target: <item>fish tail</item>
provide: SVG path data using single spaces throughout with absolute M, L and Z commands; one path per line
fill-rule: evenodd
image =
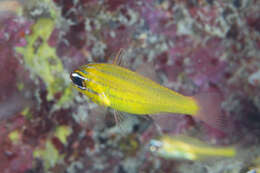
M 236 154 L 236 149 L 233 147 L 227 147 L 225 148 L 220 148 L 215 150 L 215 153 L 219 155 L 219 156 L 228 157 L 234 157 Z
M 197 118 L 212 127 L 223 131 L 223 128 L 225 125 L 224 115 L 221 110 L 221 98 L 219 94 L 217 93 L 201 93 L 192 97 L 195 101 L 197 103 L 198 109 L 193 115 L 196 119 Z
M 232 147 L 234 146 L 230 147 L 225 147 L 211 148 L 213 147 L 208 148 L 204 148 L 201 152 L 201 153 L 204 157 L 207 156 L 222 157 L 232 157 L 236 156 L 237 152 L 236 147 Z

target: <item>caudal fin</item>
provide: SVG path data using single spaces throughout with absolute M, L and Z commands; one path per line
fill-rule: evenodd
M 235 147 L 226 147 L 224 148 L 220 148 L 216 149 L 216 152 L 214 153 L 219 153 L 217 155 L 225 157 L 232 157 L 236 156 L 236 152 L 237 154 L 236 149 Z
M 225 126 L 224 114 L 222 113 L 221 108 L 221 102 L 222 100 L 220 94 L 216 93 L 200 93 L 200 94 L 193 96 L 199 106 L 199 110 L 197 114 L 193 117 L 195 117 L 201 120 L 207 124 L 212 127 L 223 131 L 223 129 Z

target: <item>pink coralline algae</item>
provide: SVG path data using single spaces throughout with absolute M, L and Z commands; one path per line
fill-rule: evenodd
M 6 19 L 2 19 L 1 23 L 0 34 L 0 62 L 1 60 L 0 67 L 0 105 L 1 109 L 0 114 L 0 120 L 8 116 L 12 116 L 12 114 L 15 114 L 22 109 L 25 104 L 28 104 L 29 101 L 27 101 L 22 93 L 19 93 L 17 86 L 19 82 L 23 81 L 26 83 L 30 83 L 30 81 L 23 66 L 19 63 L 19 59 L 16 58 L 16 54 L 14 51 L 14 47 L 19 46 L 23 46 L 26 44 L 25 35 L 30 33 L 30 29 L 29 29 L 31 22 L 22 22 L 17 19 L 10 17 Z
M 20 141 L 16 142 L 18 143 L 13 143 L 13 141 L 11 141 L 10 133 L 15 131 L 20 132 L 22 131 L 22 127 L 25 122 L 25 118 L 20 115 L 16 115 L 15 117 L 8 119 L 10 120 L 5 120 L 1 121 L 0 126 L 1 131 L 0 135 L 1 137 L 0 141 L 1 149 L 0 148 L 1 153 L 0 157 L 1 159 L 0 168 L 5 171 L 2 172 L 13 172 L 22 173 L 26 171 L 27 170 L 32 168 L 33 159 L 32 154 L 32 149 L 30 145 L 22 144 L 22 142 Z
M 37 2 L 30 4 L 17 0 L 21 6 L 20 12 L 12 13 L 0 17 L 0 159 L 0 169 L 2 173 L 65 172 L 71 173 L 76 172 L 118 172 L 122 173 L 135 172 L 186 172 L 191 168 L 196 172 L 210 172 L 218 170 L 229 172 L 248 170 L 249 161 L 243 152 L 248 153 L 246 148 L 259 147 L 260 77 L 259 51 L 260 46 L 259 33 L 259 1 L 243 1 L 199 0 L 195 1 L 145 0 L 132 1 L 114 0 L 95 1 L 85 0 L 58 0 Z M 222 108 L 223 131 L 211 127 L 187 115 L 178 115 L 166 114 L 152 116 L 153 120 L 129 114 L 124 122 L 117 126 L 113 118 L 113 110 L 101 108 L 78 93 L 70 86 L 69 73 L 80 66 L 92 62 L 111 63 L 119 48 L 124 48 L 126 52 L 122 65 L 143 74 L 149 71 L 148 77 L 171 89 L 186 95 L 195 95 L 199 93 L 218 93 L 221 97 L 215 99 Z M 172 135 L 183 134 L 199 138 L 211 144 L 232 145 L 241 145 L 242 154 L 239 160 L 216 162 L 210 166 L 198 163 L 162 159 L 150 153 L 147 148 L 150 139 L 157 137 L 161 132 Z M 50 24 L 46 27 L 38 25 L 46 22 Z M 250 154 L 250 160 L 256 157 Z

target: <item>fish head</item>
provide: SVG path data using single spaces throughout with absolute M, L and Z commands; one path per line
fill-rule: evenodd
M 157 140 L 158 139 L 154 139 L 150 140 L 149 144 L 149 148 L 150 152 L 157 156 L 158 156 L 168 159 L 172 158 L 176 159 L 176 156 L 171 153 L 173 152 L 168 152 L 165 147 L 164 141 L 163 141 L 159 139 Z
M 76 70 L 74 71 L 70 74 L 70 76 L 71 80 L 74 86 L 80 90 L 84 90 L 88 89 L 86 87 L 86 81 L 88 81 L 88 79 L 83 76 L 80 71 Z
M 161 141 L 155 139 L 151 139 L 153 140 L 150 140 L 149 145 L 149 150 L 154 154 L 159 154 L 161 151 L 163 144 Z
M 94 102 L 100 104 L 105 105 L 109 105 L 109 100 L 104 98 L 106 98 L 106 96 L 102 87 L 102 85 L 101 85 L 96 81 L 95 68 L 88 64 L 88 65 L 81 66 L 80 68 L 75 70 L 70 74 L 70 79 L 71 77 L 72 84 L 78 91 L 87 96 Z
M 88 66 L 91 64 L 86 64 L 88 65 L 84 65 L 77 69 L 72 72 L 71 71 L 70 78 L 72 82 L 74 87 L 75 86 L 78 90 L 79 90 L 83 92 L 88 89 L 88 84 L 90 80 L 91 77 L 89 75 L 89 71 L 88 71 L 90 67 Z

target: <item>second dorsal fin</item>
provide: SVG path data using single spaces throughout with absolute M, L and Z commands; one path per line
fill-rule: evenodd
M 160 79 L 159 79 L 158 75 L 155 70 L 154 65 L 155 67 L 154 62 L 147 62 L 145 63 L 144 63 L 140 65 L 136 68 L 136 72 L 144 76 L 145 77 L 150 79 L 154 81 L 154 82 L 161 83 Z
M 122 60 L 124 57 L 126 53 L 126 51 L 122 48 L 120 48 L 120 49 L 115 57 L 113 61 L 113 64 L 121 66 L 119 65 L 122 65 L 123 60 Z

